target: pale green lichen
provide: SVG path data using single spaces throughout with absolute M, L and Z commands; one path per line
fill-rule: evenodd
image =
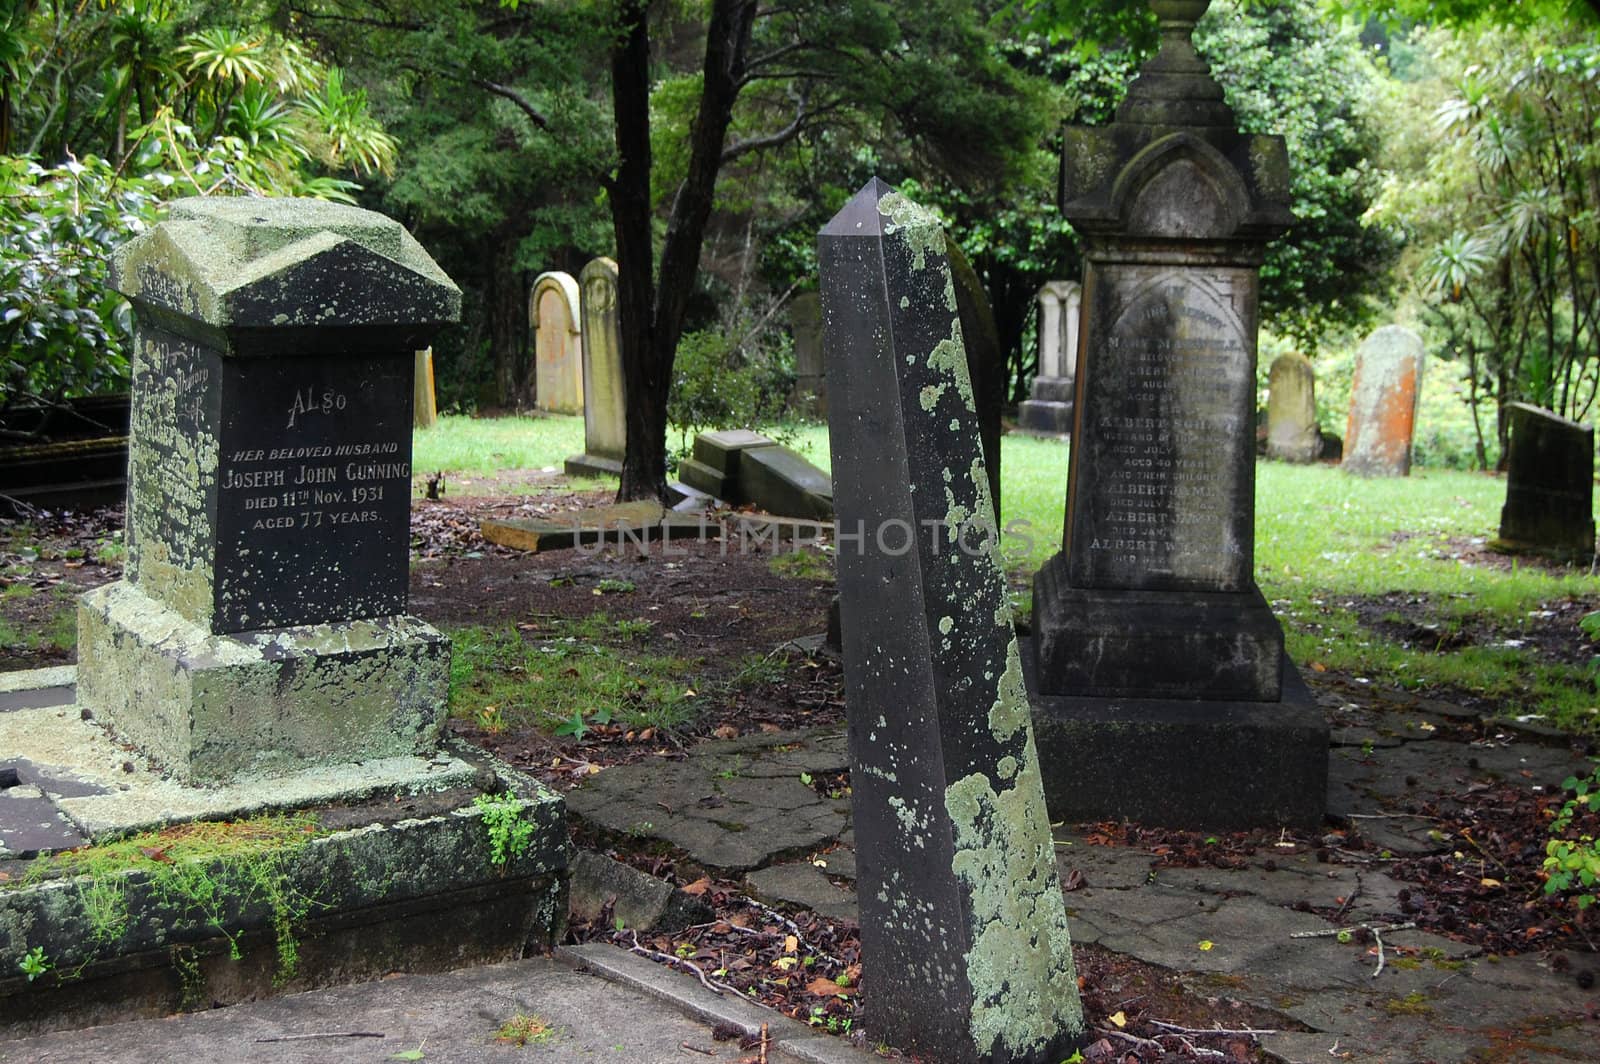
M 928 252 L 942 257 L 945 253 L 945 238 L 942 225 L 934 213 L 897 192 L 891 192 L 882 197 L 878 204 L 878 212 L 891 222 L 884 229 L 885 235 L 899 234 L 912 250 L 912 270 L 920 271 L 926 267 Z
M 938 626 L 940 633 L 948 636 L 954 627 L 954 621 L 952 617 L 948 616 L 942 616 L 938 622 Z
M 919 402 L 923 410 L 931 413 L 934 409 L 945 391 L 947 386 L 943 384 L 925 386 L 919 392 Z
M 1018 768 L 1017 758 L 1007 755 L 1000 759 L 997 765 L 997 772 L 1000 778 L 1008 780 L 1013 778 Z
M 954 829 L 955 854 L 952 867 L 969 895 L 972 944 L 964 960 L 974 1002 L 968 1025 L 975 1048 L 982 1058 L 1023 1058 L 1039 1052 L 1064 1035 L 1084 1031 L 1064 903 L 1060 892 L 1036 756 L 1030 733 L 1011 787 L 996 793 L 983 773 L 972 774 L 947 786 L 944 801 Z
M 995 700 L 988 715 L 988 723 L 992 734 L 996 740 L 1003 743 L 1011 741 L 1018 731 L 1026 728 L 1030 720 L 1030 711 L 1017 642 L 1013 638 L 1008 645 L 1005 669 L 999 678 Z
M 967 411 L 975 412 L 976 406 L 959 318 L 953 316 L 951 320 L 951 331 L 950 336 L 938 342 L 928 357 L 928 364 L 931 369 L 948 373 L 952 379 Z

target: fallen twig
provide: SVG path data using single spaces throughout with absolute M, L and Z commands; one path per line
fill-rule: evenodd
M 346 1038 L 386 1038 L 385 1034 L 377 1032 L 369 1032 L 355 1031 L 353 1032 L 328 1032 L 308 1033 L 261 1037 L 254 1039 L 254 1043 L 273 1043 L 310 1040 Z
M 638 943 L 637 932 L 633 932 L 634 943 L 630 950 L 655 960 L 685 969 L 694 974 L 705 988 L 720 996 L 726 991 L 739 997 L 739 992 L 730 985 L 709 979 L 701 968 L 685 958 L 650 949 Z
M 1331 937 L 1343 934 L 1351 934 L 1359 930 L 1365 930 L 1376 933 L 1413 929 L 1418 925 L 1413 921 L 1399 923 L 1375 925 L 1364 924 L 1335 928 L 1291 933 L 1289 938 L 1300 939 L 1322 937 Z
M 1169 1035 L 1165 1037 L 1176 1037 L 1182 1046 L 1195 1058 L 1228 1060 L 1227 1054 L 1217 1050 L 1196 1046 L 1184 1036 Z
M 1172 1034 L 1185 1035 L 1215 1035 L 1252 1037 L 1264 1035 L 1274 1035 L 1281 1032 L 1276 1029 L 1259 1029 L 1249 1028 L 1229 1029 L 1220 1027 L 1206 1028 L 1192 1028 L 1152 1019 L 1145 1021 Z
M 1096 1032 L 1109 1037 L 1119 1038 L 1139 1047 L 1153 1050 L 1164 1055 L 1166 1050 L 1160 1043 L 1153 1040 L 1147 1039 L 1108 1027 L 1096 1027 Z
M 680 1042 L 680 1048 L 689 1051 L 707 1056 L 716 1056 L 716 1050 L 709 1050 L 701 1047 L 695 1046 L 687 1042 Z

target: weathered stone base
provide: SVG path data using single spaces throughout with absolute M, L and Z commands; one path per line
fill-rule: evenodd
M 1039 694 L 1033 640 L 1024 639 L 1022 653 L 1047 804 L 1052 821 L 1132 820 L 1145 825 L 1223 830 L 1284 826 L 1312 829 L 1322 824 L 1326 803 L 1329 731 L 1323 712 L 1291 663 L 1283 661 L 1283 700 L 1274 702 L 1056 696 Z
M 91 591 L 80 599 L 78 703 L 175 777 L 186 782 L 218 782 L 249 775 L 280 775 L 315 766 L 431 753 L 436 748 L 447 707 L 450 644 L 436 629 L 412 617 L 396 617 L 218 635 L 192 623 L 124 581 Z
M 791 449 L 775 445 L 748 449 L 741 454 L 739 464 L 739 494 L 742 501 L 747 501 L 773 514 L 820 521 L 830 521 L 834 515 L 833 489 L 830 476 Z
M 1053 694 L 1124 698 L 1166 698 L 1277 701 L 1284 641 L 1281 628 L 1257 587 L 1243 593 L 1210 593 L 1069 587 L 1065 578 L 1065 557 L 1059 554 L 1048 561 L 1035 577 L 1033 630 L 1038 641 L 1040 690 Z
M 443 970 L 515 958 L 554 947 L 565 927 L 570 853 L 563 800 L 525 777 L 501 770 L 500 786 L 511 786 L 520 799 L 520 819 L 534 827 L 526 846 L 503 865 L 493 863 L 490 832 L 469 788 L 426 798 L 382 793 L 367 805 L 337 810 L 338 831 L 309 840 L 283 859 L 281 895 L 302 911 L 282 936 L 271 899 L 249 876 L 220 858 L 195 874 L 218 884 L 215 908 L 160 888 L 149 873 L 137 870 L 55 879 L 0 889 L 0 1030 L 15 1036 L 227 1004 L 405 971 Z M 51 969 L 31 983 L 21 974 L 20 962 L 33 948 L 41 949 Z
M 732 474 L 724 474 L 705 463 L 692 458 L 683 458 L 679 463 L 678 476 L 685 484 L 714 498 L 726 500 L 732 498 L 735 478 Z
M 1054 401 L 1031 399 L 1018 404 L 1018 425 L 1021 430 L 1030 433 L 1045 435 L 1070 435 L 1072 431 L 1074 404 L 1070 401 Z
M 622 470 L 622 459 L 584 453 L 567 458 L 564 463 L 564 474 L 570 477 L 620 477 Z

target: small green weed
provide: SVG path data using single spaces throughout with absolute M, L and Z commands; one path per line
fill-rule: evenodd
M 784 578 L 812 582 L 830 582 L 835 580 L 835 569 L 831 559 L 814 549 L 797 549 L 775 554 L 769 559 L 767 567 L 774 575 Z
M 33 946 L 18 964 L 28 981 L 32 982 L 49 971 L 53 966 L 48 960 L 42 946 Z
M 523 817 L 523 803 L 516 795 L 508 792 L 500 795 L 480 795 L 474 799 L 474 805 L 479 810 L 489 841 L 491 863 L 503 872 L 512 860 L 525 854 L 537 829 L 537 824 Z
M 777 652 L 766 654 L 750 654 L 740 659 L 737 669 L 732 678 L 732 685 L 737 688 L 750 688 L 781 683 L 787 676 L 788 657 Z
M 1586 813 L 1600 813 L 1600 761 L 1589 777 L 1580 779 L 1574 775 L 1563 781 L 1563 789 L 1573 793 L 1550 826 L 1551 839 L 1547 842 L 1544 866 L 1547 876 L 1544 888 L 1546 895 L 1556 895 L 1572 891 L 1574 903 L 1581 911 L 1594 904 L 1600 887 L 1600 841 L 1589 831 L 1574 831 L 1574 823 Z
M 605 578 L 597 582 L 595 590 L 597 594 L 621 594 L 630 593 L 636 591 L 636 585 L 631 581 L 625 579 Z
M 503 1023 L 497 1030 L 494 1037 L 497 1042 L 515 1045 L 520 1047 L 545 1041 L 553 1034 L 553 1027 L 546 1021 L 535 1015 L 518 1013 Z

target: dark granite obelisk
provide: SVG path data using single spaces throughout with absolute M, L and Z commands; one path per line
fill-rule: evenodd
M 1052 815 L 1057 819 L 1114 817 L 1220 827 L 1321 821 L 1326 775 L 1326 729 L 1319 711 L 1284 659 L 1282 631 L 1253 580 L 1255 372 L 1259 270 L 1266 243 L 1289 225 L 1287 156 L 1281 137 L 1241 135 L 1217 85 L 1188 39 L 1208 0 L 1151 0 L 1161 20 L 1163 47 L 1143 68 L 1111 126 L 1065 131 L 1061 208 L 1085 240 L 1085 305 L 1063 550 L 1043 566 L 1035 581 L 1036 723 Z
M 870 1037 L 946 1062 L 1056 1062 L 1073 1053 L 1084 1028 L 1013 623 L 1002 569 L 959 313 L 943 232 L 933 216 L 874 179 L 823 229 L 819 239 L 847 695 L 865 974 L 863 989 Z

